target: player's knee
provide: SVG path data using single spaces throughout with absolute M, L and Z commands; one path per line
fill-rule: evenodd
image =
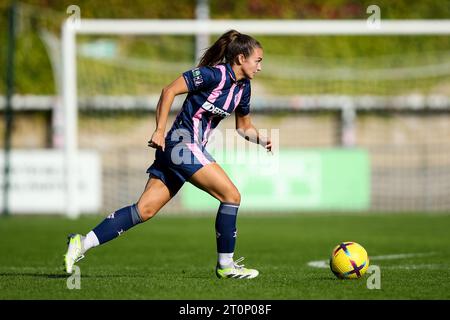
M 139 204 L 138 206 L 140 215 L 142 220 L 145 221 L 149 220 L 157 214 L 158 210 L 154 208 L 155 207 L 150 205 L 144 204 Z
M 224 194 L 223 199 L 218 199 L 222 202 L 237 204 L 240 204 L 241 200 L 241 196 L 240 192 L 236 189 L 234 189 L 230 191 L 225 195 Z

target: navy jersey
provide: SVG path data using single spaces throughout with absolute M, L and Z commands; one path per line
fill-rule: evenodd
M 240 114 L 247 115 L 250 111 L 250 99 L 251 93 L 250 80 L 244 79 L 237 81 L 234 72 L 229 64 L 220 64 L 213 67 L 206 66 L 193 69 L 183 73 L 189 92 L 184 102 L 181 110 L 177 116 L 165 140 L 176 142 L 180 141 L 178 128 L 183 131 L 183 137 L 187 134 L 190 141 L 204 147 L 207 142 L 212 130 L 217 127 L 221 120 L 231 115 L 234 110 Z
M 204 166 L 215 161 L 213 157 L 207 152 L 205 146 L 212 131 L 219 123 L 223 119 L 231 115 L 235 111 L 246 116 L 250 111 L 250 80 L 246 79 L 237 81 L 234 72 L 229 64 L 220 64 L 213 67 L 201 67 L 182 73 L 189 91 L 181 109 L 166 137 L 165 150 L 157 149 L 155 155 L 155 162 L 146 170 L 150 175 L 159 179 L 168 187 L 171 195 L 175 195 L 185 182 L 196 172 Z

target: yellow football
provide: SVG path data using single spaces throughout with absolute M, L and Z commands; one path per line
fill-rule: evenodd
M 357 279 L 363 276 L 367 270 L 369 263 L 369 258 L 366 250 L 359 244 L 355 242 L 342 242 L 333 249 L 330 260 L 330 266 L 331 270 L 335 276 L 341 279 Z

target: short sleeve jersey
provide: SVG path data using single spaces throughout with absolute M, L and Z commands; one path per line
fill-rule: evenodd
M 205 146 L 212 131 L 219 123 L 223 119 L 229 116 L 235 111 L 242 115 L 247 115 L 250 111 L 250 99 L 251 93 L 250 80 L 245 78 L 236 82 L 236 77 L 230 65 L 228 63 L 217 65 L 213 67 L 206 66 L 197 68 L 184 72 L 183 75 L 189 91 L 181 110 L 177 116 L 166 138 L 170 140 L 175 130 L 182 129 L 189 134 L 191 141 L 199 144 Z

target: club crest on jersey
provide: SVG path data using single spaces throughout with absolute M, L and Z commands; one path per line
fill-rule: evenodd
M 196 68 L 192 70 L 193 80 L 195 86 L 197 87 L 203 83 L 203 79 L 200 71 L 199 68 Z
M 207 101 L 202 105 L 202 108 L 214 114 L 222 117 L 223 118 L 227 117 L 231 114 L 223 110 L 219 108 L 214 106 L 214 105 Z

